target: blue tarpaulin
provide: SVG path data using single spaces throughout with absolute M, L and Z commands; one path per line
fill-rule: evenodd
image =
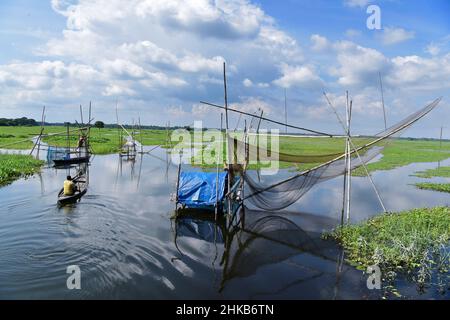
M 178 198 L 178 202 L 190 208 L 207 208 L 216 205 L 216 185 L 217 173 L 197 172 L 182 172 L 179 177 Z M 217 195 L 219 204 L 223 200 L 225 192 L 225 182 L 227 174 L 226 172 L 218 174 L 219 181 Z

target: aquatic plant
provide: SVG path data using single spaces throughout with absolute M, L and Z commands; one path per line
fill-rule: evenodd
M 34 159 L 32 156 L 26 155 L 14 155 L 0 154 L 0 186 L 8 184 L 17 179 L 31 175 L 37 172 L 40 168 L 44 162 L 39 160 Z
M 441 192 L 445 192 L 450 193 L 450 183 L 416 183 L 415 186 L 420 189 L 437 191 Z
M 446 167 L 441 167 L 433 169 L 429 169 L 424 171 L 419 171 L 414 174 L 414 176 L 420 177 L 423 178 L 442 177 L 450 177 L 450 167 L 448 166 L 444 166 Z
M 450 231 L 450 207 L 445 207 L 415 209 L 398 213 L 383 214 L 356 225 L 345 225 L 323 235 L 324 239 L 334 239 L 343 246 L 346 251 L 348 263 L 365 272 L 369 266 L 378 265 L 382 271 L 385 288 L 396 295 L 392 281 L 400 272 L 417 283 L 420 290 L 424 290 L 431 281 L 433 271 L 445 276 L 449 269 L 450 255 L 449 251 Z

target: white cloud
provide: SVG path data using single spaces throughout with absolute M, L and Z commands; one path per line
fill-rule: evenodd
M 440 47 L 437 45 L 433 43 L 430 43 L 426 48 L 426 53 L 427 51 L 430 55 L 434 56 L 439 54 L 440 52 Z
M 310 88 L 316 86 L 320 86 L 323 84 L 323 80 L 317 75 L 313 67 L 304 65 L 305 66 L 291 66 L 287 64 L 282 64 L 281 69 L 283 74 L 280 78 L 273 81 L 273 83 L 281 87 L 285 88 L 289 88 L 293 86 L 301 86 Z
M 389 60 L 380 52 L 374 49 L 363 47 L 349 41 L 341 41 L 334 44 L 337 55 L 338 67 L 334 67 L 330 68 L 331 74 L 338 77 L 338 83 L 344 86 L 348 86 L 366 84 L 377 77 L 379 71 L 384 71 L 389 65 Z
M 353 38 L 357 37 L 361 35 L 361 31 L 360 30 L 352 29 L 347 29 L 345 33 L 345 36 L 349 38 Z
M 243 80 L 243 84 L 245 87 L 249 87 L 253 86 L 253 82 L 249 79 L 247 78 Z
M 347 6 L 352 7 L 358 7 L 362 8 L 367 6 L 371 1 L 372 0 L 344 0 L 344 4 Z
M 310 38 L 310 39 L 312 43 L 311 49 L 314 51 L 322 51 L 326 49 L 329 45 L 328 39 L 324 37 L 317 34 L 313 34 Z
M 249 113 L 260 113 L 262 109 L 263 112 L 264 110 L 264 115 L 269 115 L 273 113 L 273 108 L 270 104 L 260 97 L 243 97 L 240 102 L 237 102 L 230 104 L 230 108 L 231 108 Z
M 406 30 L 401 28 L 388 27 L 384 28 L 383 33 L 381 37 L 383 44 L 387 45 L 391 45 L 403 42 L 414 38 L 415 36 L 415 32 Z

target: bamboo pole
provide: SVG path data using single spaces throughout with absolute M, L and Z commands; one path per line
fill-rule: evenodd
M 349 103 L 347 107 L 347 148 L 348 152 L 347 161 L 347 203 L 346 210 L 347 208 L 346 217 L 346 221 L 348 224 L 350 219 L 351 191 L 351 169 L 350 140 L 351 134 L 350 130 L 351 122 L 351 114 L 352 102 Z M 347 93 L 347 102 L 348 100 L 348 91 Z
M 324 136 L 331 137 L 335 136 L 335 134 L 330 134 L 314 130 L 296 126 L 277 121 L 268 118 L 262 117 L 261 118 L 261 119 L 269 122 L 295 129 L 309 132 Z M 246 112 L 230 108 L 225 108 L 222 106 L 215 104 L 203 101 L 200 101 L 200 103 L 211 106 L 217 108 L 223 109 L 227 109 L 227 111 L 229 111 L 243 114 L 244 115 L 253 116 L 253 114 Z
M 138 119 L 139 131 L 141 142 L 140 141 L 141 147 L 141 153 L 143 153 L 143 139 L 142 130 L 140 118 L 139 116 Z
M 441 153 L 442 149 L 442 142 L 443 130 L 443 126 L 441 126 L 440 131 L 440 140 L 439 138 L 440 146 L 439 148 Z M 438 161 L 438 170 L 440 167 L 440 161 Z
M 375 193 L 376 193 L 378 200 L 384 211 L 385 212 L 387 212 L 386 208 L 384 204 L 377 188 L 368 170 L 366 165 L 362 160 L 361 155 L 360 157 L 359 150 L 360 150 L 365 147 L 365 146 L 358 148 L 355 147 L 351 138 L 350 137 L 349 142 L 353 149 L 353 151 L 348 153 L 350 154 L 354 152 L 355 152 L 363 167 L 366 173 L 366 174 L 370 181 Z M 347 131 L 347 129 L 340 117 L 335 108 L 331 103 L 331 102 L 328 98 L 324 92 L 326 98 L 327 98 L 328 103 L 334 112 L 339 122 L 345 131 Z M 374 143 L 372 141 L 369 145 Z M 350 112 L 350 116 L 351 118 L 351 114 Z M 378 141 L 380 140 L 379 138 Z M 367 144 L 366 147 L 368 146 Z M 342 218 L 343 220 L 343 215 Z
M 284 96 L 285 100 L 284 98 L 285 115 L 285 132 L 287 135 L 287 98 L 286 89 L 284 89 Z
M 383 87 L 381 75 L 381 72 L 379 72 L 379 79 L 381 94 L 381 99 L 383 111 L 384 118 L 384 122 L 385 130 L 387 129 L 387 124 L 385 108 L 384 97 Z
M 230 162 L 229 147 L 228 142 L 228 132 L 229 128 L 228 111 L 228 104 L 227 89 L 226 68 L 226 64 L 227 63 L 223 62 L 223 69 L 224 91 L 224 99 L 225 111 L 226 133 L 227 158 L 228 172 L 228 177 L 227 181 L 228 193 L 231 191 L 231 187 L 232 181 L 231 182 L 232 172 L 232 166 Z M 231 195 L 227 197 L 227 212 L 228 210 L 227 218 L 227 222 L 230 217 L 231 213 Z
M 218 197 L 219 177 L 219 173 L 220 159 L 222 158 L 223 152 L 223 140 L 222 136 L 223 122 L 223 113 L 221 113 L 221 117 L 220 136 L 220 148 L 217 152 L 217 158 L 216 177 L 216 196 L 215 215 L 215 220 L 217 223 L 218 215 Z
M 181 149 L 180 152 L 180 158 L 178 168 L 177 178 L 176 189 L 176 195 L 175 200 L 176 204 L 175 205 L 175 210 L 177 214 L 178 199 L 179 200 L 178 196 L 179 184 L 181 169 L 182 159 L 182 155 L 183 151 Z
M 39 159 L 39 156 L 41 144 L 41 137 L 43 133 L 45 124 L 45 106 L 44 104 L 41 119 L 41 130 L 40 134 L 38 138 L 38 149 L 36 158 Z

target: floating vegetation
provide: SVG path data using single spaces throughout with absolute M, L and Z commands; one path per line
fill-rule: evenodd
M 378 265 L 381 270 L 384 289 L 399 296 L 399 293 L 395 290 L 394 283 L 399 272 L 418 285 L 419 290 L 425 290 L 427 286 L 431 284 L 433 273 L 437 273 L 441 279 L 444 278 L 443 285 L 445 291 L 448 286 L 448 278 L 450 255 L 450 207 L 431 208 L 415 209 L 398 213 L 383 214 L 356 225 L 348 225 L 337 229 L 329 233 L 324 234 L 325 239 L 335 239 L 343 246 L 347 254 L 347 261 L 358 269 L 366 271 L 369 266 Z
M 441 192 L 445 192 L 450 193 L 450 183 L 416 183 L 415 186 L 420 189 L 427 190 L 437 191 Z
M 22 177 L 25 177 L 33 174 L 39 171 L 40 168 L 44 162 L 43 161 L 34 159 L 32 156 L 26 155 L 8 155 L 0 154 L 0 186 L 6 185 Z
M 450 177 L 450 167 L 448 166 L 444 167 L 441 167 L 433 169 L 429 169 L 424 171 L 419 171 L 414 174 L 414 176 L 420 177 L 423 178 L 442 177 Z

